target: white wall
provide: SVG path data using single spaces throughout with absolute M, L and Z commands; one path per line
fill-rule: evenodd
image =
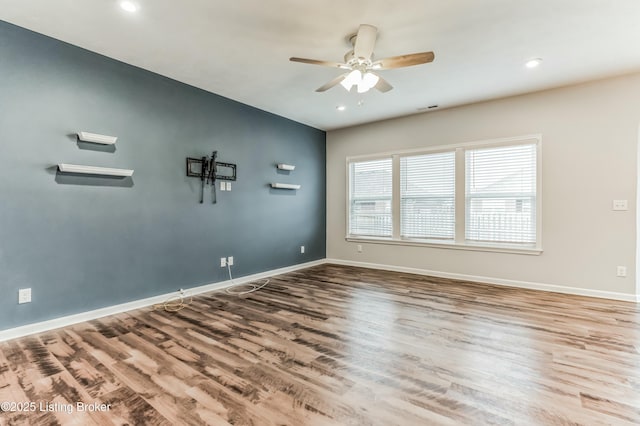
M 638 127 L 640 120 L 640 73 L 585 84 L 417 115 L 328 132 L 327 137 L 327 258 L 378 264 L 489 278 L 499 281 L 562 286 L 565 291 L 623 298 L 636 293 L 636 199 Z M 346 178 L 345 161 L 347 156 L 516 136 L 542 133 L 542 240 L 543 252 L 540 256 L 378 244 L 363 244 L 363 253 L 356 253 L 356 243 L 345 241 Z M 629 199 L 629 210 L 625 212 L 611 211 L 612 199 Z M 627 278 L 616 277 L 616 265 L 628 266 Z

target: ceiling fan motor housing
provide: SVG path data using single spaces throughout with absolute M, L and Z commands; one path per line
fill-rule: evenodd
M 369 68 L 372 64 L 373 54 L 371 55 L 371 59 L 356 58 L 353 50 L 349 50 L 344 56 L 344 62 L 352 68 L 355 69 L 359 69 L 360 67 Z

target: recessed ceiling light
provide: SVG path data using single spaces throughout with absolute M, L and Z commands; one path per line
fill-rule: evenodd
M 343 105 L 339 105 L 335 108 L 339 111 L 344 111 L 346 108 L 347 107 Z
M 542 60 L 541 58 L 534 58 L 529 60 L 525 63 L 525 67 L 530 68 L 535 68 L 539 66 L 541 64 Z
M 120 7 L 124 10 L 131 13 L 135 12 L 138 10 L 138 6 L 134 3 L 131 1 L 121 1 L 120 3 Z

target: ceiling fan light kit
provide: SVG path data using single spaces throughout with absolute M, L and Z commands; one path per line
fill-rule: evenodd
M 358 93 L 364 93 L 376 86 L 379 80 L 378 76 L 370 72 L 365 72 L 364 74 L 359 70 L 357 69 L 350 72 L 340 83 L 347 91 L 351 91 L 352 87 L 356 84 Z
M 343 86 L 348 92 L 356 85 L 358 93 L 364 93 L 375 87 L 379 91 L 384 93 L 394 88 L 388 82 L 371 71 L 385 70 L 422 64 L 432 62 L 435 57 L 434 52 L 425 52 L 403 55 L 372 61 L 374 48 L 377 35 L 377 27 L 366 24 L 361 24 L 357 33 L 349 38 L 354 48 L 345 54 L 343 63 L 295 57 L 291 57 L 290 61 L 338 68 L 350 71 L 337 77 L 315 90 L 323 92 L 339 84 Z

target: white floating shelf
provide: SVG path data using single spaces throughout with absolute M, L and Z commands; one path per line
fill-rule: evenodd
M 281 170 L 286 170 L 291 171 L 295 169 L 295 165 L 292 165 L 280 163 L 278 165 L 277 163 L 277 168 Z
M 67 173 L 89 174 L 96 175 L 122 176 L 123 177 L 128 176 L 132 176 L 135 170 L 111 168 L 92 166 L 78 165 L 61 163 L 57 165 L 60 171 L 60 172 Z
M 77 134 L 79 139 L 82 141 L 108 145 L 115 144 L 117 140 L 117 137 L 91 133 L 87 132 L 78 132 Z
M 271 183 L 271 187 L 273 188 L 282 189 L 286 189 L 295 190 L 300 189 L 301 185 L 292 184 L 278 183 Z

